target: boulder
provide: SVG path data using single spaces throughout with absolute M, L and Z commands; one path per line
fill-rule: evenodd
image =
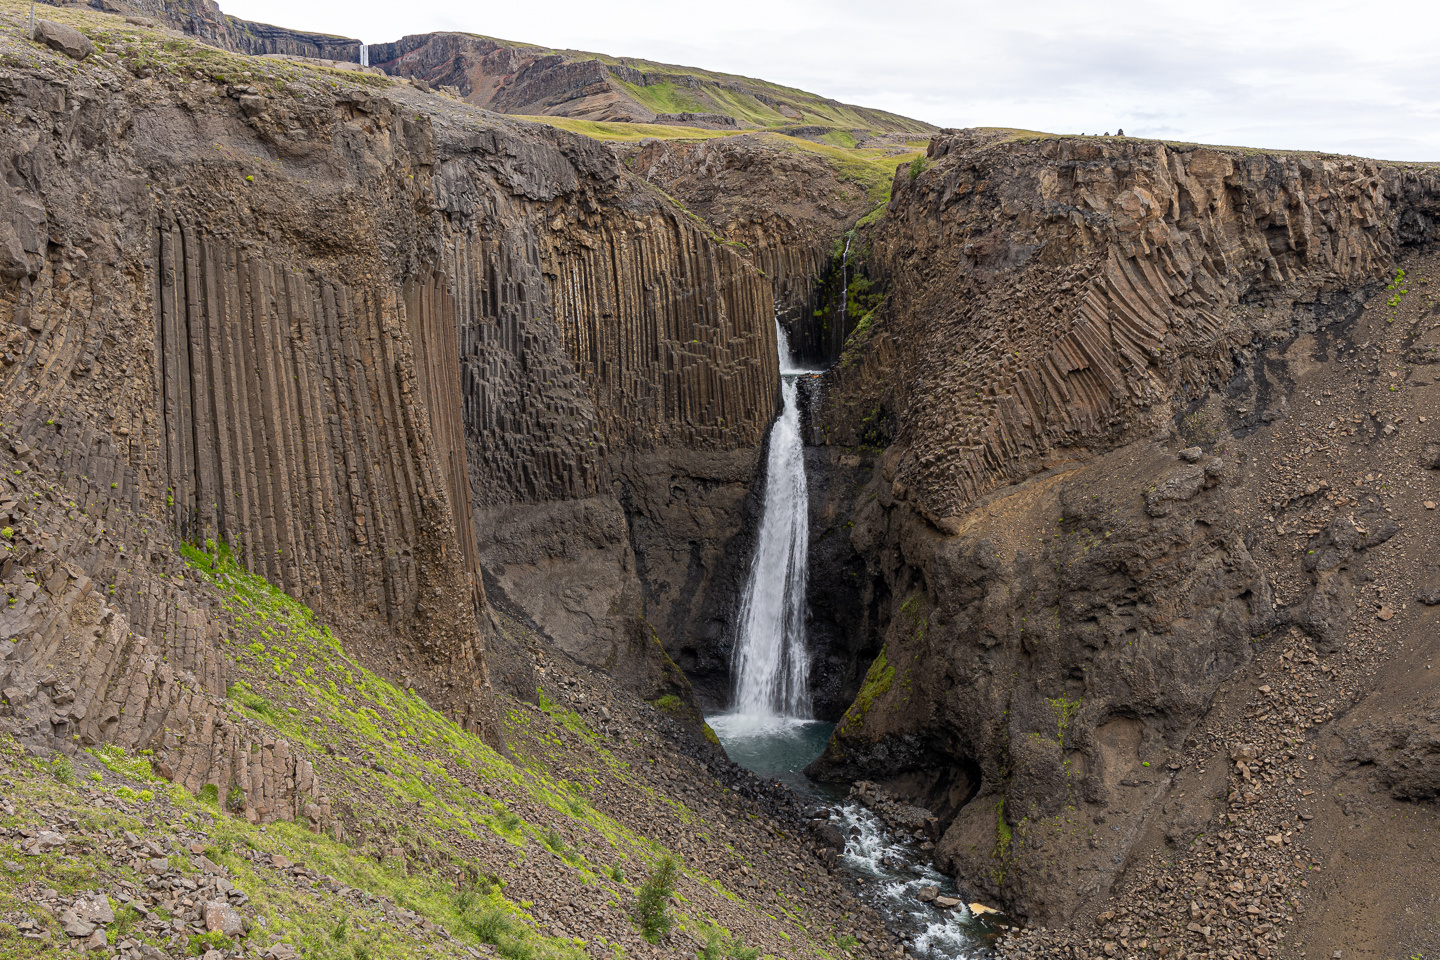
M 115 921 L 115 915 L 107 897 L 101 893 L 90 897 L 77 900 L 74 904 L 72 909 L 82 919 L 101 926 L 106 926 Z
M 843 852 L 846 844 L 845 837 L 841 830 L 833 824 L 827 822 L 817 825 L 814 829 L 814 833 L 822 846 Z
M 38 835 L 21 846 L 22 852 L 31 855 L 40 855 L 65 847 L 66 839 L 62 834 L 52 831 L 41 831 Z
M 204 920 L 207 931 L 217 931 L 229 937 L 243 936 L 245 932 L 244 921 L 239 913 L 222 900 L 214 900 L 206 903 L 204 907 Z
M 72 908 L 67 908 L 60 914 L 60 921 L 62 929 L 69 937 L 78 939 L 90 936 L 96 930 L 96 925 L 84 919 L 78 915 L 77 911 Z
M 35 26 L 34 39 L 78 61 L 86 59 L 94 50 L 94 45 L 87 37 L 72 27 L 46 20 L 37 20 Z

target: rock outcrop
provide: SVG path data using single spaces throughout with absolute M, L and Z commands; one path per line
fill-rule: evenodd
M 1281 369 L 1266 351 L 1345 321 L 1394 268 L 1402 246 L 1432 239 L 1440 206 L 1440 175 L 1340 157 L 1289 157 L 1116 140 L 1049 138 L 1024 141 L 966 131 L 936 138 L 924 170 L 897 175 L 889 215 L 864 239 L 872 251 L 862 267 L 889 295 L 827 379 L 822 431 L 838 452 L 873 468 L 844 517 L 853 554 L 834 549 L 836 565 L 865 563 L 882 649 L 813 774 L 830 778 L 879 780 L 892 795 L 935 812 L 945 828 L 937 856 L 960 880 L 1036 922 L 1061 923 L 1118 882 L 1136 845 L 1188 817 L 1200 824 L 1216 810 L 1168 795 L 1165 768 L 1227 680 L 1253 657 L 1253 639 L 1283 628 L 1304 630 L 1320 647 L 1344 634 L 1365 544 L 1335 539 L 1336 578 L 1312 563 L 1305 594 L 1279 611 L 1247 520 L 1257 461 L 1225 444 L 1279 417 Z M 1423 735 L 1396 731 L 1386 760 L 1396 785 L 1424 781 Z M 1205 399 L 1228 389 L 1238 413 L 1221 428 Z
M 1203 147 L 1177 148 L 1149 142 L 1057 139 L 988 142 L 982 134 L 960 133 L 935 138 L 927 154 L 933 166 L 918 177 L 896 176 L 889 219 L 873 236 L 873 266 L 891 291 L 887 315 L 924 321 L 913 338 L 877 331 L 873 349 L 864 350 L 865 372 L 841 377 L 834 436 L 852 440 L 865 402 L 903 412 L 904 455 L 895 463 L 896 477 L 920 512 L 943 529 L 977 497 L 1053 465 L 1149 435 L 1184 402 L 1231 372 L 1232 355 L 1292 329 L 1312 329 L 1337 296 L 1379 280 L 1392 265 L 1401 244 L 1426 239 L 1436 230 L 1435 174 L 1352 158 L 1245 154 Z

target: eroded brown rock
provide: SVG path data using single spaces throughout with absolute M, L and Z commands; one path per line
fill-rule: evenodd
M 1131 852 L 1158 834 L 1191 838 L 1223 810 L 1224 794 L 1208 784 L 1176 797 L 1171 762 L 1227 681 L 1252 660 L 1254 639 L 1293 628 L 1328 654 L 1352 632 L 1370 553 L 1400 528 L 1378 498 L 1343 497 L 1314 482 L 1293 497 L 1343 511 L 1300 531 L 1299 552 L 1283 605 L 1270 588 L 1278 560 L 1257 555 L 1253 491 L 1275 454 L 1238 453 L 1225 444 L 1283 420 L 1291 411 L 1285 385 L 1263 379 L 1309 372 L 1307 344 L 1337 337 L 1395 265 L 1401 246 L 1433 235 L 1440 185 L 1433 171 L 1338 157 L 1288 157 L 1124 141 L 1047 138 L 1024 142 L 967 130 L 935 139 L 926 170 L 897 175 L 889 216 L 873 230 L 867 272 L 890 292 L 869 330 L 857 334 L 826 384 L 825 436 L 872 472 L 848 512 L 850 546 L 867 569 L 884 651 L 814 772 L 843 780 L 865 776 L 937 813 L 948 826 L 936 852 L 960 879 L 1035 922 L 1064 923 L 1123 879 Z M 1241 777 L 1235 800 L 1249 805 L 1260 788 Z M 1423 768 L 1423 751 L 1400 747 L 1409 767 Z M 1278 499 L 1260 513 L 1292 509 Z

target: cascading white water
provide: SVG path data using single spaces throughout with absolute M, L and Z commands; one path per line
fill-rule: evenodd
M 735 682 L 734 701 L 729 712 L 706 717 L 731 759 L 768 780 L 782 781 L 805 796 L 819 797 L 819 790 L 804 777 L 803 770 L 822 751 L 834 725 L 811 719 L 805 620 L 808 549 L 808 495 L 799 404 L 800 380 L 823 371 L 799 367 L 792 361 L 785 331 L 776 323 L 784 410 L 772 427 L 761 519 L 732 660 Z M 953 891 L 949 878 L 935 871 L 906 838 L 890 839 L 881 820 L 854 801 L 833 808 L 831 819 L 848 837 L 841 864 L 866 881 L 861 894 L 885 913 L 911 942 L 909 953 L 927 960 L 960 960 L 984 954 L 967 910 L 945 911 L 916 899 L 922 885 Z M 814 400 L 819 383 L 812 379 L 805 392 Z
M 368 67 L 369 65 L 369 58 L 368 45 L 363 43 L 360 46 L 360 65 Z
M 739 635 L 732 658 L 735 683 L 734 714 L 751 717 L 809 719 L 811 706 L 808 688 L 808 655 L 805 639 L 805 612 L 808 553 L 808 492 L 805 474 L 797 378 L 814 371 L 794 366 L 783 327 L 776 323 L 784 408 L 771 429 L 763 508 L 751 570 L 741 610 Z

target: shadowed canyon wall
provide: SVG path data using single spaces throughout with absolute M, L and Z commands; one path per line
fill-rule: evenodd
M 635 173 L 676 197 L 749 261 L 772 285 L 777 319 L 785 326 L 790 345 L 797 355 L 818 361 L 833 359 L 840 343 L 826 327 L 829 315 L 816 313 L 821 280 L 834 266 L 843 246 L 843 236 L 872 205 L 864 186 L 841 175 L 834 166 L 775 135 L 755 134 L 694 142 L 650 140 L 628 150 L 625 162 Z
M 1194 412 L 1211 393 L 1235 390 L 1239 437 L 1271 416 L 1248 371 L 1271 346 L 1345 322 L 1394 267 L 1400 247 L 1433 239 L 1440 202 L 1437 174 L 1349 158 L 1277 156 L 1119 140 L 1040 139 L 1025 142 L 968 131 L 937 137 L 919 176 L 897 175 L 889 216 L 864 238 L 866 271 L 889 295 L 869 327 L 856 331 L 827 383 L 822 429 L 832 448 L 823 456 L 844 482 L 832 485 L 815 537 L 838 570 L 863 566 L 880 652 L 813 774 L 875 781 L 940 818 L 939 860 L 967 884 L 1036 922 L 1057 923 L 1110 889 L 1148 829 L 1179 836 L 1211 815 L 1206 799 L 1168 798 L 1148 763 L 1180 747 L 1224 680 L 1252 657 L 1252 640 L 1284 622 L 1322 642 L 1344 628 L 1354 602 L 1321 579 L 1281 615 L 1241 514 L 1240 482 L 1257 471 Z M 1092 843 L 1082 834 L 1091 822 L 1110 824 Z
M 734 598 L 737 557 L 732 541 L 743 534 L 758 448 L 777 401 L 769 287 L 746 264 L 665 206 L 652 203 L 623 220 L 599 216 L 578 203 L 537 212 L 516 208 L 474 237 L 456 238 L 447 248 L 457 280 L 463 403 L 470 430 L 471 493 L 485 571 L 496 594 L 585 664 L 626 674 L 651 698 L 687 686 L 664 658 L 639 654 L 660 640 L 675 658 L 694 648 L 696 632 L 717 630 Z M 618 165 L 601 146 L 586 146 L 592 158 L 618 177 Z

